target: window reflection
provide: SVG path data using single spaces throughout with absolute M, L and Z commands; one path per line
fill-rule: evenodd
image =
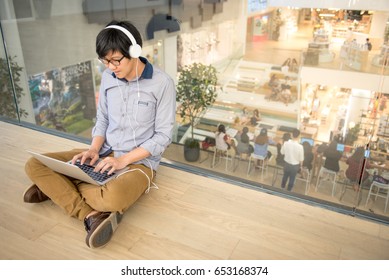
M 55 131 L 59 131 L 89 139 L 96 111 L 101 73 L 104 67 L 95 57 L 94 42 L 96 33 L 115 16 L 129 16 L 140 30 L 145 30 L 148 22 L 147 16 L 159 12 L 172 11 L 174 17 L 180 19 L 185 28 L 178 32 L 155 30 L 153 39 L 144 40 L 143 55 L 153 64 L 166 70 L 176 80 L 183 66 L 197 62 L 215 65 L 219 72 L 220 85 L 223 89 L 214 103 L 199 118 L 194 128 L 196 139 L 212 142 L 218 125 L 223 124 L 231 135 L 247 126 L 254 148 L 254 139 L 265 127 L 269 137 L 275 141 L 267 147 L 272 155 L 266 165 L 265 174 L 251 162 L 249 167 L 250 157 L 237 157 L 233 171 L 226 172 L 221 164 L 212 167 L 214 146 L 203 145 L 199 162 L 189 163 L 184 160 L 182 146 L 191 128 L 177 116 L 175 141 L 164 154 L 167 158 L 206 170 L 234 176 L 238 180 L 243 179 L 279 191 L 281 167 L 276 162 L 278 153 L 277 144 L 282 143 L 283 135 L 298 126 L 302 138 L 313 139 L 314 160 L 309 174 L 300 173 L 294 189 L 294 193 L 346 205 L 377 214 L 385 214 L 382 200 L 365 204 L 371 185 L 362 186 L 360 193 L 346 180 L 347 160 L 358 146 L 370 150 L 369 160 L 373 167 L 367 172 L 389 178 L 386 169 L 389 133 L 387 100 L 389 91 L 383 77 L 388 76 L 389 34 L 388 16 L 383 12 L 277 8 L 265 10 L 243 18 L 241 1 L 225 1 L 212 9 L 202 11 L 207 21 L 201 22 L 202 17 L 192 13 L 193 1 L 187 3 L 181 15 L 174 6 L 147 4 L 141 1 L 136 5 L 114 9 L 105 1 L 36 1 L 8 1 L 9 5 L 0 2 L 1 25 L 7 48 L 1 47 L 1 79 L 0 116 L 24 121 Z M 321 180 L 319 173 L 326 159 L 320 148 L 334 140 L 344 146 L 334 189 L 330 176 Z M 366 49 L 365 39 L 370 38 L 372 49 Z M 251 120 L 256 109 L 260 115 L 256 121 Z M 8 68 L 10 64 L 13 75 L 12 84 Z M 244 107 L 249 114 L 242 116 Z M 267 4 L 263 1 L 258 10 Z M 8 55 L 12 61 L 5 60 Z

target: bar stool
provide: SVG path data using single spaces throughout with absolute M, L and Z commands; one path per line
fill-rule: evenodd
M 370 188 L 366 201 L 365 207 L 367 207 L 368 201 L 369 203 L 370 196 L 375 196 L 375 200 L 378 198 L 376 197 L 380 197 L 385 199 L 385 205 L 384 212 L 385 214 L 387 209 L 389 198 L 389 184 L 380 183 L 375 181 L 373 181 L 370 187 Z M 377 189 L 376 193 L 372 192 L 373 188 L 374 187 L 378 188 Z
M 306 177 L 302 177 L 296 176 L 296 179 L 294 180 L 297 180 L 305 182 L 306 186 L 305 187 L 305 195 L 307 195 L 309 191 L 310 184 L 312 176 L 311 172 L 308 168 L 304 167 L 303 167 L 301 171 L 302 174 L 306 174 Z
M 321 180 L 321 178 L 324 174 L 328 174 L 329 176 L 333 176 L 332 183 L 332 196 L 336 195 L 335 194 L 336 186 L 337 172 L 330 170 L 322 166 L 319 172 L 315 190 L 317 192 L 323 180 Z
M 338 182 L 339 183 L 342 185 L 341 193 L 339 199 L 340 203 L 342 201 L 347 190 L 352 190 L 354 194 L 354 204 L 357 206 L 359 206 L 362 199 L 362 187 L 358 187 L 358 191 L 355 191 L 354 189 L 354 185 L 356 185 L 358 183 L 347 178 L 344 172 L 344 170 L 341 177 Z
M 228 171 L 228 162 L 231 161 L 231 165 L 233 165 L 233 156 L 231 152 L 231 149 L 227 149 L 225 150 L 218 148 L 215 147 L 215 149 L 214 153 L 211 167 L 213 168 L 216 166 L 217 162 L 216 161 L 218 157 L 219 160 L 224 159 L 225 161 L 225 170 Z
M 271 157 L 268 159 L 266 159 L 266 157 L 254 154 L 255 153 L 251 153 L 249 160 L 248 166 L 247 175 L 249 175 L 251 167 L 251 161 L 253 160 L 255 164 L 256 159 L 257 160 L 258 160 L 260 164 L 258 166 L 261 171 L 261 178 L 263 181 L 263 176 L 265 171 L 267 176 L 268 165 L 268 161 L 273 157 Z

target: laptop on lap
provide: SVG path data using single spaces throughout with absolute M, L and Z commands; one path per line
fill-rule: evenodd
M 29 153 L 35 158 L 48 167 L 53 170 L 57 172 L 73 178 L 78 179 L 85 182 L 98 185 L 103 185 L 113 179 L 117 178 L 121 174 L 129 169 L 128 167 L 118 170 L 109 175 L 108 176 L 107 171 L 103 173 L 93 171 L 94 167 L 90 165 L 86 164 L 81 165 L 78 163 L 72 165 L 71 161 L 65 162 L 46 156 L 42 154 L 31 151 L 26 151 Z

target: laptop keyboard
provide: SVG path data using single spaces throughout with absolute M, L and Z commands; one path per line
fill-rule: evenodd
M 102 182 L 111 177 L 115 175 L 115 173 L 108 175 L 108 171 L 103 172 L 105 173 L 95 172 L 94 170 L 94 166 L 93 166 L 86 164 L 82 164 L 82 165 L 78 162 L 76 162 L 75 165 L 77 166 L 86 173 L 92 178 L 96 181 L 101 182 Z

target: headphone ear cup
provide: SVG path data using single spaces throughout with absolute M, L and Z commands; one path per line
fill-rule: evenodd
M 135 45 L 131 45 L 129 49 L 129 53 L 132 58 L 137 58 L 141 55 L 142 49 L 140 45 L 138 44 L 133 44 Z

